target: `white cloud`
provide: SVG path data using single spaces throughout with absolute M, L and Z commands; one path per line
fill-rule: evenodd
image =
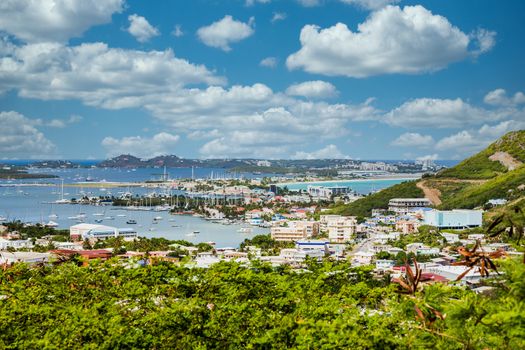
M 386 6 L 390 4 L 392 4 L 400 2 L 400 0 L 339 0 L 342 2 L 348 4 L 355 5 L 362 8 L 370 10 L 376 10 Z
M 226 15 L 224 18 L 207 26 L 202 27 L 198 29 L 197 34 L 199 38 L 204 44 L 208 46 L 222 49 L 224 51 L 230 51 L 231 49 L 230 44 L 238 42 L 251 36 L 254 32 L 253 25 L 254 27 L 254 17 L 250 18 L 248 24 L 234 19 L 230 15 Z
M 266 4 L 271 2 L 271 0 L 246 0 L 245 3 L 246 6 L 252 6 L 256 4 L 257 3 Z
M 35 126 L 35 120 L 28 118 L 21 114 L 14 111 L 0 112 L 0 124 L 2 130 L 0 134 L 0 153 L 3 158 L 36 158 L 48 156 L 54 152 L 56 148 L 54 144 L 43 135 Z
M 123 11 L 124 0 L 2 0 L 0 4 L 0 31 L 5 31 L 27 42 L 44 42 L 53 41 L 64 42 L 73 37 L 78 37 L 90 27 L 110 22 L 112 14 Z
M 152 38 L 156 36 L 160 35 L 159 30 L 151 25 L 145 18 L 136 14 L 128 16 L 130 24 L 127 30 L 130 34 L 134 36 L 139 42 L 143 43 L 148 41 Z
M 461 159 L 471 155 L 483 149 L 500 137 L 509 131 L 525 129 L 525 121 L 508 120 L 494 125 L 485 124 L 480 128 L 476 130 L 464 130 L 452 135 L 443 138 L 436 143 L 436 150 L 452 152 L 454 158 Z
M 118 139 L 111 137 L 103 138 L 102 145 L 107 151 L 107 156 L 110 157 L 116 156 L 122 154 L 130 154 L 142 158 L 150 158 L 166 154 L 172 154 L 176 153 L 174 149 L 175 146 L 179 140 L 179 136 L 164 132 L 161 132 L 149 138 L 138 136 L 125 137 Z
M 402 73 L 415 74 L 439 70 L 454 62 L 477 56 L 491 47 L 487 42 L 489 35 L 470 37 L 452 24 L 444 17 L 433 14 L 423 7 L 419 6 L 406 6 L 402 9 L 396 6 L 388 6 L 372 13 L 365 22 L 358 25 L 357 31 L 353 32 L 342 22 L 325 29 L 312 25 L 307 25 L 302 28 L 300 36 L 301 49 L 287 58 L 288 69 L 303 69 L 308 72 L 334 76 L 343 76 L 360 78 L 374 75 Z M 472 45 L 480 48 L 471 50 Z
M 473 51 L 474 56 L 476 56 L 489 51 L 495 46 L 496 42 L 496 31 L 489 31 L 481 28 L 477 30 L 470 34 L 470 38 L 478 45 L 478 48 Z
M 401 135 L 390 144 L 401 147 L 431 147 L 434 143 L 434 138 L 430 135 L 422 135 L 418 133 L 405 133 Z
M 435 161 L 439 159 L 439 155 L 437 154 L 429 154 L 431 155 L 427 155 L 421 156 L 416 158 L 416 161 L 424 161 L 428 160 Z
M 513 96 L 509 97 L 504 89 L 496 89 L 488 93 L 484 98 L 484 102 L 490 105 L 497 106 L 515 106 L 521 104 L 525 104 L 525 94 L 522 92 L 516 92 Z
M 321 0 L 296 0 L 298 3 L 305 7 L 313 7 L 318 6 L 321 4 Z
M 349 158 L 348 156 L 343 154 L 338 148 L 335 144 L 330 144 L 325 147 L 316 151 L 312 152 L 308 152 L 300 151 L 295 153 L 292 157 L 294 159 L 345 159 Z
M 176 26 L 175 24 L 174 30 L 170 33 L 174 36 L 177 37 L 181 37 L 185 34 L 184 33 L 182 30 L 182 26 L 178 24 Z
M 286 13 L 282 12 L 274 12 L 272 17 L 271 22 L 274 23 L 278 21 L 282 21 L 282 20 L 286 19 L 287 16 Z
M 261 66 L 270 68 L 274 68 L 277 66 L 278 62 L 277 58 L 273 57 L 267 57 L 263 59 L 262 59 L 259 64 Z
M 406 102 L 385 115 L 385 121 L 392 125 L 408 128 L 418 128 L 422 127 L 437 128 L 458 128 L 470 125 L 479 125 L 485 122 L 497 121 L 510 116 L 516 111 L 498 110 L 487 110 L 473 106 L 459 98 L 455 99 L 441 99 L 421 98 Z
M 335 86 L 328 82 L 318 80 L 316 81 L 309 81 L 289 86 L 286 91 L 287 94 L 293 96 L 300 96 L 308 98 L 323 98 L 336 97 L 339 93 Z
M 77 99 L 82 101 L 87 105 L 114 109 L 141 106 L 142 102 L 158 95 L 172 93 L 181 89 L 186 85 L 199 83 L 212 84 L 223 84 L 225 79 L 217 76 L 202 65 L 194 65 L 183 59 L 175 57 L 171 50 L 161 51 L 144 51 L 108 48 L 104 43 L 88 43 L 72 47 L 49 43 L 31 44 L 18 47 L 5 44 L 0 39 L 0 53 L 4 48 L 5 54 L 0 59 L 0 92 L 17 88 L 20 96 L 45 100 Z

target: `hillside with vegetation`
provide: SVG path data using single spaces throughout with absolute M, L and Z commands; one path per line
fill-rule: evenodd
M 453 167 L 445 170 L 437 174 L 436 177 L 441 178 L 470 179 L 491 179 L 509 171 L 508 167 L 504 165 L 505 161 L 492 160 L 491 157 L 499 155 L 505 157 L 512 162 L 512 159 L 519 163 L 525 163 L 525 130 L 521 130 L 508 133 L 493 143 L 484 150 Z
M 375 193 L 369 195 L 354 202 L 347 205 L 343 204 L 337 204 L 332 208 L 331 212 L 335 214 L 363 217 L 371 215 L 372 209 L 387 209 L 389 200 L 393 198 L 420 198 L 424 196 L 424 194 L 422 190 L 416 186 L 417 181 L 408 181 L 387 188 Z
M 405 182 L 391 187 L 365 197 L 347 205 L 335 205 L 331 211 L 337 214 L 356 216 L 366 216 L 371 214 L 371 210 L 375 208 L 387 209 L 388 201 L 393 198 L 415 198 L 425 196 L 431 200 L 436 208 L 447 209 L 459 208 L 470 209 L 483 206 L 491 199 L 501 199 L 513 200 L 525 196 L 525 142 L 525 130 L 508 133 L 493 143 L 484 150 L 453 167 L 440 172 L 433 176 L 426 176 L 418 181 Z

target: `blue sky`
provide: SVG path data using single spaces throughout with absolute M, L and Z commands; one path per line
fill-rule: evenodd
M 509 130 L 525 129 L 525 56 L 523 15 L 525 7 L 524 1 L 280 0 L 206 0 L 178 1 L 92 0 L 7 0 L 0 7 L 0 159 L 53 158 L 103 158 L 127 152 L 145 158 L 167 153 L 192 158 L 228 157 L 257 158 L 461 159 L 479 150 Z

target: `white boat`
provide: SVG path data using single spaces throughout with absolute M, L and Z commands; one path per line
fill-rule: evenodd
M 188 233 L 185 235 L 189 237 L 196 236 L 196 233 L 192 232 Z
M 106 220 L 112 220 L 116 219 L 112 216 L 107 216 L 103 218 Z
M 96 216 L 104 216 L 104 213 L 94 213 L 91 215 Z
M 124 214 L 118 214 L 117 217 L 125 217 L 128 215 Z
M 248 227 L 241 227 L 238 231 L 238 232 L 243 233 L 250 233 L 252 232 L 252 228 Z
M 7 221 L 7 218 L 2 216 L 0 216 L 0 222 L 3 222 Z
M 164 219 L 160 216 L 157 216 L 153 218 L 154 221 L 158 221 Z
M 52 228 L 60 226 L 59 225 L 59 224 L 55 222 L 50 220 L 49 222 L 44 225 L 44 226 Z
M 50 214 L 48 217 L 51 219 L 57 219 L 58 217 L 58 215 L 56 214 Z

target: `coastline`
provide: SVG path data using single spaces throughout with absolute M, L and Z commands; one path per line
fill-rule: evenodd
M 372 177 L 355 179 L 357 178 L 326 180 L 299 181 L 291 182 L 285 182 L 271 184 L 281 187 L 291 185 L 312 184 L 333 183 L 345 182 L 343 183 L 353 183 L 366 182 L 388 180 L 416 180 L 421 178 L 423 174 L 414 174 L 413 176 L 409 176 L 413 174 L 401 174 L 397 175 L 375 176 Z

